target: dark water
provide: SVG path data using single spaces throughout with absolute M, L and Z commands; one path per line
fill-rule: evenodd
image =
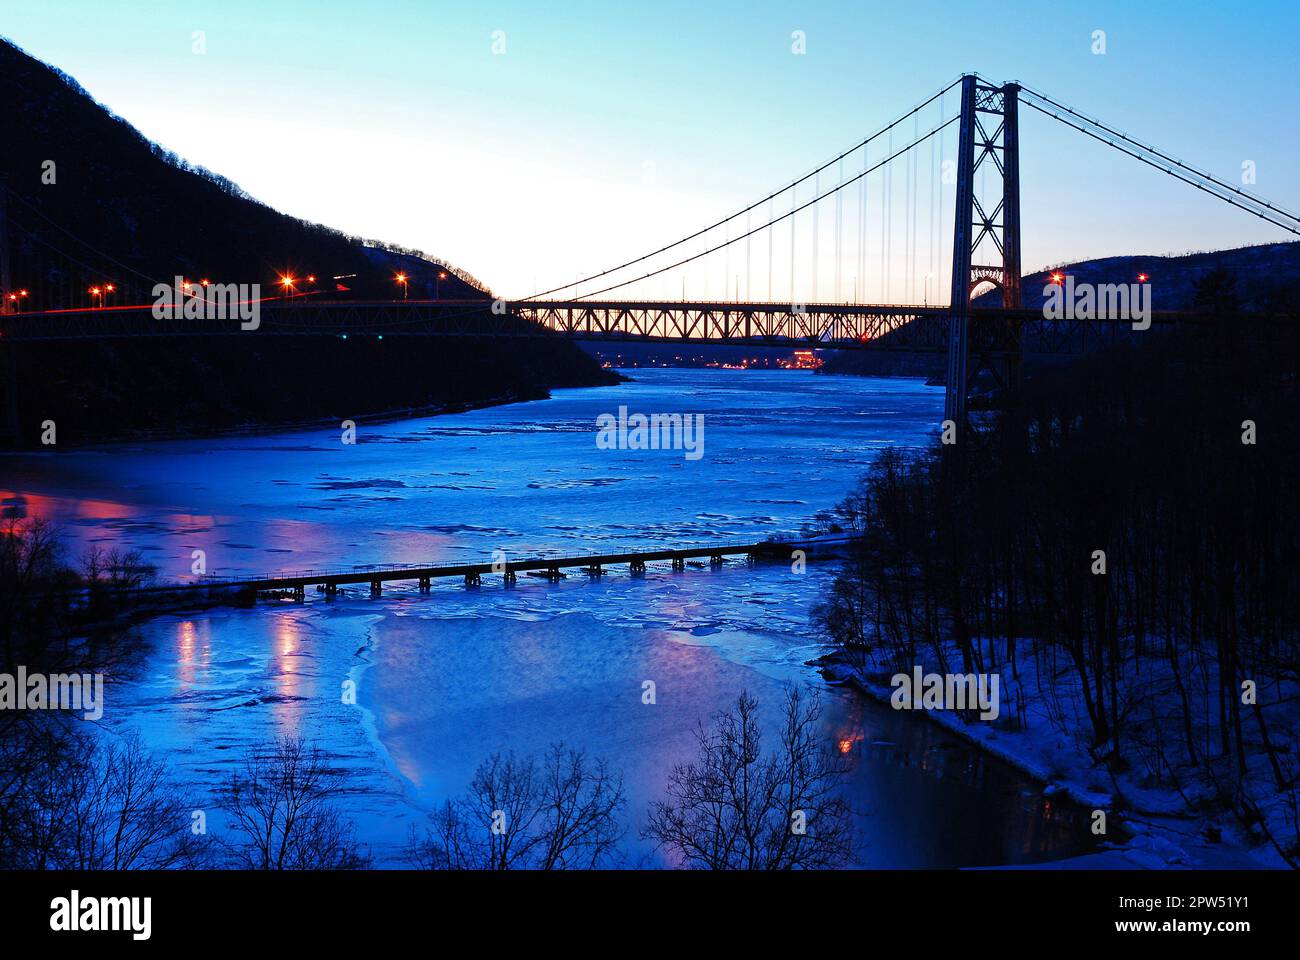
M 104 723 L 111 732 L 137 728 L 200 794 L 209 794 L 248 749 L 287 733 L 319 743 L 348 771 L 347 809 L 382 864 L 395 865 L 410 826 L 442 798 L 462 792 L 478 762 L 497 749 L 536 754 L 558 739 L 604 757 L 627 778 L 630 859 L 662 862 L 636 835 L 651 799 L 661 797 L 668 769 L 692 756 L 692 728 L 748 689 L 771 719 L 785 685 L 806 682 L 825 689 L 825 737 L 854 760 L 848 791 L 861 817 L 862 859 L 868 866 L 952 866 L 1022 862 L 1079 852 L 1087 843 L 1080 813 L 1042 796 L 1036 784 L 929 723 L 826 685 L 805 662 L 824 651 L 809 629 L 808 614 L 833 571 L 731 563 L 721 569 L 655 570 L 636 580 L 620 568 L 597 582 L 576 574 L 555 586 L 524 577 L 512 591 L 487 579 L 478 591 L 439 583 L 428 596 L 397 586 L 377 600 L 361 594 L 157 619 L 142 628 L 147 651 L 131 671 L 110 680 Z M 75 551 L 92 544 L 141 548 L 165 577 L 188 577 L 195 549 L 204 551 L 209 572 L 228 573 L 459 559 L 488 560 L 496 549 L 511 555 L 761 538 L 792 532 L 842 497 L 884 445 L 919 443 L 940 419 L 942 392 L 918 381 L 823 377 L 796 372 L 650 370 L 622 386 L 557 392 L 553 400 L 359 428 L 358 445 L 344 446 L 337 429 L 0 457 L 0 492 L 61 523 Z M 597 450 L 595 419 L 622 404 L 632 412 L 705 414 L 704 455 L 691 461 L 679 450 Z M 344 704 L 340 690 L 349 678 L 359 684 L 359 705 Z M 657 703 L 641 703 L 645 680 L 655 681 Z

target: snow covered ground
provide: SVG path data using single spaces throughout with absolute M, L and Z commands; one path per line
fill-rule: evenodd
M 1146 657 L 1131 673 L 1122 692 L 1134 715 L 1153 717 L 1146 725 L 1134 721 L 1134 735 L 1126 741 L 1124 770 L 1116 773 L 1094 760 L 1089 750 L 1090 727 L 1078 689 L 1078 676 L 1062 661 L 1054 666 L 1021 653 L 1016 678 L 1005 668 L 1000 676 L 1001 713 L 997 720 L 966 719 L 954 710 L 916 710 L 916 723 L 935 722 L 1046 783 L 1048 793 L 1059 793 L 1089 809 L 1106 811 L 1106 841 L 1099 852 L 1040 865 L 1052 869 L 1286 868 L 1286 862 L 1271 842 L 1219 803 L 1209 770 L 1186 763 L 1172 711 L 1161 713 L 1158 707 L 1173 681 L 1166 663 Z M 1294 792 L 1278 790 L 1261 741 L 1246 723 L 1248 760 L 1247 792 L 1258 805 L 1273 836 L 1281 843 L 1295 842 Z M 1260 697 L 1274 745 L 1287 750 L 1282 765 L 1293 774 L 1298 761 L 1294 747 L 1300 727 L 1300 693 L 1294 684 L 1261 683 Z M 894 689 L 889 682 L 895 671 L 864 655 L 837 651 L 816 662 L 830 681 L 844 682 L 887 704 Z M 1213 677 L 1205 674 L 1188 683 L 1208 704 Z M 1156 777 L 1152 752 L 1139 744 L 1163 743 L 1159 763 L 1166 772 Z M 1226 782 L 1229 766 L 1225 760 L 1214 775 Z

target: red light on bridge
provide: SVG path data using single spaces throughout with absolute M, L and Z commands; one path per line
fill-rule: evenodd
M 1140 283 L 1144 283 L 1148 281 L 1149 275 L 1145 273 L 1139 273 L 1137 278 Z
M 1060 272 L 1052 272 L 1050 276 L 1050 282 L 1052 283 L 1059 284 L 1063 282 L 1065 276 Z

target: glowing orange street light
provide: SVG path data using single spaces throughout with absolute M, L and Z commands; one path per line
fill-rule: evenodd
M 281 275 L 280 282 L 284 296 L 287 298 L 290 292 L 294 288 L 295 280 L 291 274 Z
M 102 302 L 103 290 L 98 286 L 91 286 L 88 291 L 96 302 L 92 305 L 97 306 L 102 306 Z
M 408 293 L 408 277 L 404 272 L 400 272 L 395 275 L 395 281 L 401 285 L 403 289 L 403 300 L 407 299 Z
M 1148 281 L 1149 277 L 1147 273 L 1139 273 L 1137 278 L 1140 283 L 1144 283 Z
M 1061 272 L 1052 272 L 1051 277 L 1051 283 L 1059 284 L 1063 282 L 1064 276 Z
M 446 279 L 447 274 L 443 271 L 440 271 L 437 276 L 435 290 L 435 298 L 440 298 L 440 284 L 442 280 Z

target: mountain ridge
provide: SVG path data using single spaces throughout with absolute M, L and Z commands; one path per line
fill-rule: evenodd
M 1074 278 L 1075 283 L 1107 284 L 1136 283 L 1140 274 L 1145 274 L 1152 287 L 1152 310 L 1193 310 L 1197 282 L 1213 272 L 1224 271 L 1235 280 L 1237 298 L 1242 312 L 1269 311 L 1300 313 L 1300 240 L 1173 255 L 1126 254 L 1065 263 L 1022 276 L 1022 300 L 1027 309 L 1042 309 L 1053 272 Z M 905 376 L 933 378 L 944 376 L 947 356 L 936 354 L 906 354 L 883 351 L 829 351 L 819 373 L 873 376 Z M 973 306 L 995 307 L 1001 304 L 1001 292 L 994 288 L 972 299 Z

